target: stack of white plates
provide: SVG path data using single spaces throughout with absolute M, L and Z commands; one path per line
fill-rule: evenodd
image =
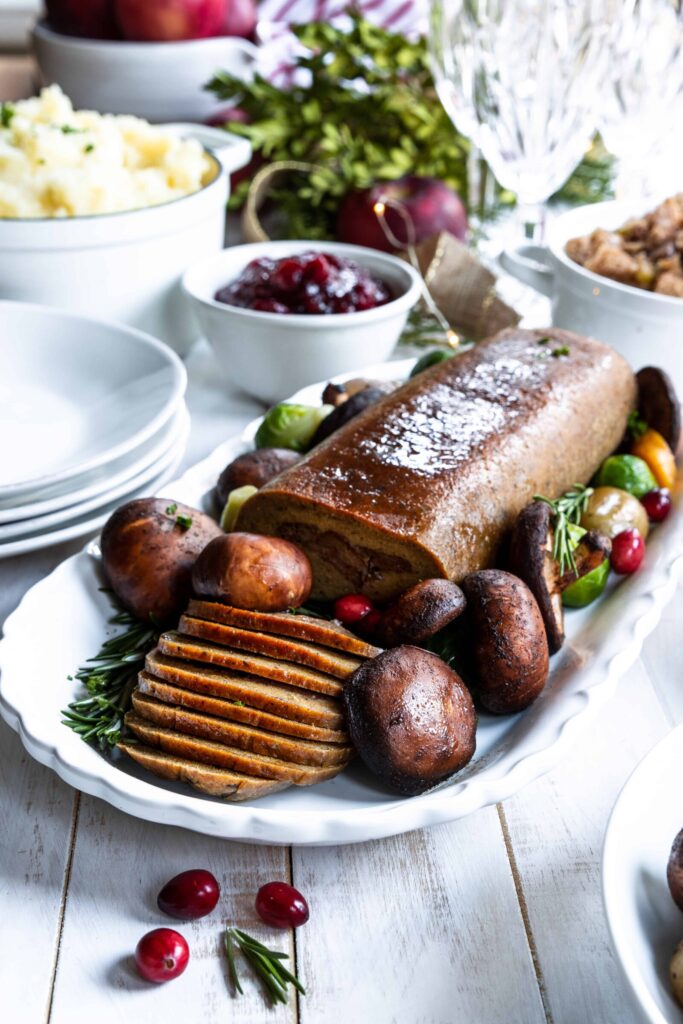
M 185 405 L 186 371 L 177 356 L 160 341 L 130 328 L 18 302 L 0 302 L 0 559 L 96 532 L 118 505 L 133 498 L 152 494 L 173 476 L 182 457 L 189 432 L 189 415 Z

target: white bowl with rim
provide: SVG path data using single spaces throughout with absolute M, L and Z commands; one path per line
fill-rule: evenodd
M 102 113 L 132 114 L 153 122 L 177 121 L 205 121 L 227 104 L 203 88 L 216 71 L 226 71 L 246 81 L 252 80 L 258 49 L 246 39 L 228 36 L 173 42 L 145 42 L 85 39 L 56 32 L 42 20 L 33 29 L 32 42 L 41 77 L 46 85 L 58 83 L 77 108 L 93 109 Z
M 224 242 L 226 205 L 230 189 L 230 173 L 244 166 L 250 160 L 251 148 L 247 140 L 218 129 L 189 124 L 173 124 L 164 126 L 176 134 L 200 139 L 215 168 L 215 174 L 199 191 L 160 205 L 116 213 L 54 218 L 0 218 L 0 298 L 56 307 L 71 312 L 127 323 L 161 339 L 182 356 L 189 350 L 198 333 L 180 289 L 180 277 L 191 263 L 222 248 Z
M 410 265 L 397 257 L 368 248 L 334 242 L 288 241 L 268 241 L 233 247 L 209 257 L 190 267 L 183 277 L 183 288 L 226 376 L 243 390 L 267 403 L 277 402 L 305 385 L 346 373 L 361 365 L 382 362 L 390 356 L 403 329 L 409 312 L 421 295 L 421 278 Z M 283 314 L 260 312 L 216 301 L 215 296 L 218 290 L 236 279 L 252 259 L 265 256 L 278 259 L 309 251 L 328 253 L 352 260 L 389 286 L 395 297 L 385 304 L 369 310 L 340 314 Z
M 631 218 L 642 216 L 656 205 L 656 199 L 641 199 L 633 201 L 612 201 L 581 206 L 563 213 L 549 224 L 546 245 L 523 244 L 503 252 L 499 258 L 505 270 L 552 299 L 552 325 L 595 337 L 619 351 L 635 369 L 654 364 L 666 369 L 672 376 L 679 389 L 683 389 L 683 298 L 669 296 L 623 284 L 592 272 L 571 260 L 564 250 L 569 239 L 589 234 L 597 228 L 616 230 Z

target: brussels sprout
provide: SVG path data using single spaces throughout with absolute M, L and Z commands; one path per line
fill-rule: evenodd
M 610 570 L 610 559 L 605 559 L 600 565 L 572 583 L 563 591 L 562 600 L 565 606 L 575 608 L 581 608 L 591 603 L 601 595 L 605 588 Z
M 417 360 L 410 374 L 411 379 L 430 367 L 451 358 L 455 353 L 452 351 L 447 351 L 442 349 L 438 349 L 427 353 Z
M 257 448 L 273 447 L 288 448 L 298 452 L 305 452 L 317 428 L 322 421 L 333 409 L 332 405 L 310 406 L 291 403 L 280 403 L 269 410 L 263 419 L 256 434 L 255 441 Z
M 597 473 L 596 486 L 611 486 L 628 492 L 637 498 L 641 498 L 647 493 L 657 487 L 657 482 L 648 465 L 644 460 L 636 456 L 626 454 L 622 455 L 611 456 L 604 461 Z

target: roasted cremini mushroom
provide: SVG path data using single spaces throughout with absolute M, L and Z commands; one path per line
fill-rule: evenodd
M 290 449 L 280 448 L 262 448 L 241 454 L 226 466 L 218 479 L 215 490 L 219 509 L 223 510 L 230 492 L 245 486 L 260 488 L 276 476 L 299 461 L 301 457 L 298 453 Z
M 267 612 L 275 612 L 302 605 L 309 597 L 312 585 L 312 573 L 310 563 L 305 554 L 292 543 L 278 538 L 240 532 L 235 532 L 217 537 L 202 553 L 195 563 L 192 574 L 192 584 L 196 594 L 225 602 L 237 608 Z
M 323 419 L 311 439 L 310 445 L 311 449 L 326 439 L 356 416 L 385 396 L 385 390 L 376 386 L 371 386 L 358 391 L 337 407 Z
M 495 714 L 508 714 L 523 710 L 537 698 L 546 683 L 549 667 L 549 653 L 545 627 L 538 605 L 531 591 L 522 580 L 508 572 L 493 569 L 471 573 L 461 582 L 467 601 L 467 629 L 472 641 L 475 678 L 474 682 L 475 695 L 482 707 Z
M 384 647 L 394 647 L 403 644 L 421 644 L 451 623 L 463 612 L 466 604 L 465 597 L 460 587 L 447 579 L 431 579 L 422 581 L 409 588 L 384 610 L 375 633 L 378 643 Z
M 322 395 L 322 403 L 336 407 L 344 403 L 351 397 L 361 391 L 371 387 L 376 387 L 382 389 L 388 389 L 388 385 L 375 381 L 371 381 L 364 378 L 356 378 L 339 383 L 330 382 L 326 386 Z
M 580 540 L 573 552 L 576 570 L 568 569 L 561 575 L 559 564 L 553 556 L 554 538 L 551 507 L 545 501 L 533 501 L 522 510 L 517 519 L 511 536 L 508 563 L 511 572 L 524 581 L 536 599 L 545 625 L 550 653 L 558 651 L 564 641 L 564 613 L 562 601 L 562 592 L 573 583 L 595 569 L 611 555 L 611 540 L 599 530 L 588 530 Z
M 364 663 L 347 681 L 343 696 L 349 732 L 353 743 L 368 768 L 392 788 L 409 795 L 420 793 L 464 767 L 475 753 L 476 716 L 471 696 L 461 678 L 436 655 L 413 646 L 402 646 L 391 649 Z
M 215 521 L 199 510 L 166 499 L 142 498 L 125 503 L 113 513 L 102 530 L 101 542 L 102 562 L 105 574 L 118 599 L 138 618 L 165 624 L 172 621 L 182 610 L 190 596 L 192 568 L 197 557 L 211 540 L 222 535 L 222 531 Z
M 667 442 L 672 451 L 676 452 L 680 441 L 681 427 L 681 410 L 674 386 L 668 374 L 660 368 L 648 366 L 641 369 L 636 375 L 638 390 L 638 411 L 649 427 L 661 434 Z

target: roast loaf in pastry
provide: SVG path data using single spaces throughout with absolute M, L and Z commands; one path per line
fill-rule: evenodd
M 624 434 L 629 413 L 636 405 L 634 372 L 618 353 L 597 341 L 557 329 L 531 331 L 512 328 L 420 374 L 365 411 L 260 490 L 242 507 L 238 529 L 283 537 L 302 547 L 312 562 L 315 598 L 328 599 L 359 591 L 379 601 L 389 599 L 421 579 L 442 576 L 457 581 L 470 572 L 493 564 L 503 537 L 521 508 L 538 493 L 554 498 L 576 482 L 586 483 L 604 458 L 616 448 Z

